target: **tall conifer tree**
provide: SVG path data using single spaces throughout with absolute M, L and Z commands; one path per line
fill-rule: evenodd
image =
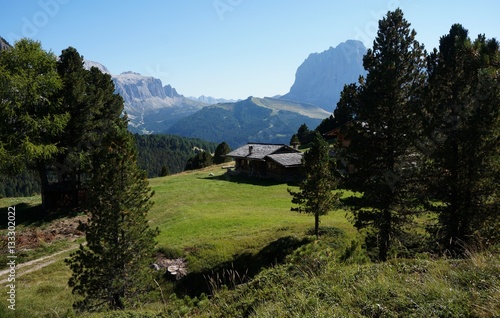
M 498 229 L 499 222 L 498 187 L 500 170 L 499 164 L 500 112 L 499 43 L 495 40 L 486 40 L 484 36 L 480 36 L 473 43 L 469 38 L 468 31 L 459 24 L 454 24 L 449 33 L 440 39 L 439 51 L 435 50 L 429 58 L 429 83 L 428 98 L 425 109 L 426 139 L 425 144 L 429 146 L 426 153 L 430 160 L 426 170 L 429 199 L 442 204 L 428 206 L 438 214 L 438 225 L 430 231 L 443 248 L 455 253 L 463 253 L 464 246 L 471 242 L 474 235 L 493 237 Z
M 57 69 L 63 82 L 63 87 L 60 93 L 60 99 L 63 109 L 71 116 L 63 132 L 58 138 L 60 147 L 64 150 L 57 156 L 55 161 L 46 167 L 55 171 L 57 176 L 57 182 L 63 184 L 66 191 L 71 191 L 74 196 L 72 201 L 76 206 L 76 192 L 79 188 L 84 187 L 85 177 L 89 175 L 92 163 L 93 154 L 103 141 L 113 131 L 109 128 L 120 124 L 123 107 L 123 102 L 120 96 L 114 94 L 115 88 L 110 76 L 95 68 L 88 70 L 84 69 L 84 59 L 73 47 L 63 50 L 57 63 Z
M 414 171 L 414 143 L 419 134 L 420 128 L 417 114 L 421 103 L 420 98 L 425 80 L 425 52 L 423 46 L 415 39 L 416 33 L 405 19 L 402 10 L 398 9 L 389 13 L 379 23 L 379 29 L 372 49 L 369 49 L 363 60 L 364 67 L 368 73 L 365 79 L 361 77 L 359 90 L 355 91 L 351 86 L 346 102 L 356 120 L 352 127 L 354 137 L 347 152 L 351 163 L 357 171 L 351 176 L 353 189 L 364 193 L 359 205 L 354 209 L 354 224 L 359 230 L 367 229 L 367 248 L 377 247 L 379 260 L 385 261 L 392 246 L 395 241 L 404 241 L 408 235 L 407 230 L 416 210 L 410 187 Z
M 146 216 L 152 204 L 150 200 L 153 194 L 149 187 L 144 171 L 137 169 L 135 142 L 131 134 L 126 131 L 126 120 L 120 126 L 110 127 L 114 134 L 108 134 L 94 157 L 89 197 L 89 221 L 82 226 L 86 236 L 87 245 L 81 245 L 79 250 L 71 255 L 67 261 L 73 273 L 69 281 L 74 293 L 84 298 L 74 304 L 75 308 L 82 310 L 96 310 L 104 306 L 113 309 L 123 309 L 135 304 L 141 295 L 149 291 L 152 283 L 150 270 L 157 231 L 150 228 Z
M 225 157 L 225 155 L 231 151 L 230 147 L 226 142 L 222 142 L 216 147 L 213 159 L 213 163 L 215 164 L 219 164 L 231 161 L 232 159 L 229 157 Z

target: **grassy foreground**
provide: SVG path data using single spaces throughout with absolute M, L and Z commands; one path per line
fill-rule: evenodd
M 158 290 L 153 292 L 143 307 L 132 311 L 89 314 L 82 315 L 90 318 L 179 317 L 500 317 L 500 258 L 498 253 L 486 252 L 471 253 L 469 258 L 461 260 L 435 259 L 425 255 L 415 260 L 392 260 L 382 265 L 368 262 L 355 240 L 356 232 L 346 218 L 344 210 L 335 211 L 322 218 L 323 237 L 321 241 L 313 241 L 309 235 L 313 227 L 313 217 L 290 212 L 291 200 L 286 184 L 260 183 L 256 184 L 246 183 L 241 180 L 226 180 L 220 166 L 149 180 L 155 194 L 155 204 L 150 212 L 151 225 L 159 228 L 158 249 L 173 256 L 186 257 L 192 275 L 177 286 L 167 282 L 161 282 L 163 298 Z M 63 262 L 64 254 L 58 261 L 36 272 L 24 275 L 16 280 L 16 312 L 7 309 L 6 296 L 0 298 L 0 317 L 77 317 L 71 308 L 75 299 L 66 283 L 71 273 Z M 25 202 L 34 205 L 37 198 L 0 199 L 0 207 L 4 216 L 4 207 Z M 192 291 L 200 286 L 208 286 L 215 296 L 209 298 Z M 244 267 L 250 268 L 254 272 L 242 271 Z M 20 225 L 18 230 L 23 230 L 26 225 Z

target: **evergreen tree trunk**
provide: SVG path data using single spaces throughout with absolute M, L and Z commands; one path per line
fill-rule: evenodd
M 390 237 L 390 233 L 392 233 L 391 226 L 392 222 L 391 217 L 391 211 L 387 209 L 383 211 L 382 222 L 380 234 L 381 236 L 380 240 L 379 255 L 379 260 L 383 261 L 384 263 L 387 259 L 388 253 L 390 249 L 391 240 Z
M 320 222 L 319 217 L 319 213 L 315 213 L 315 234 L 317 239 L 319 239 L 319 220 Z
M 38 172 L 40 177 L 41 185 L 41 194 L 42 208 L 43 210 L 50 209 L 49 205 L 47 201 L 48 199 L 47 195 L 47 190 L 49 185 L 47 176 L 47 172 L 44 165 L 39 163 L 38 168 Z

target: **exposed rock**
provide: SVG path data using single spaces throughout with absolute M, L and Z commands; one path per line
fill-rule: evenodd
M 330 112 L 333 111 L 340 97 L 340 93 L 345 85 L 350 83 L 357 82 L 360 75 L 365 75 L 366 73 L 363 67 L 362 59 L 367 50 L 361 41 L 349 40 L 340 44 L 336 48 L 331 47 L 327 50 L 321 53 L 312 53 L 299 67 L 296 72 L 295 81 L 289 92 L 280 98 L 282 99 L 314 104 Z
M 12 47 L 4 38 L 0 37 L 0 51 L 7 49 Z
M 103 65 L 97 62 L 92 61 L 88 60 L 84 60 L 84 68 L 88 70 L 93 67 L 95 67 L 99 69 L 102 72 L 106 74 L 112 75 L 110 71 Z
M 177 279 L 180 279 L 188 274 L 187 262 L 184 258 L 170 259 L 161 256 L 157 256 L 155 263 L 151 264 L 151 268 L 158 270 L 166 269 L 166 271 Z
M 116 90 L 124 99 L 128 103 L 133 103 L 135 99 L 144 100 L 156 97 L 164 100 L 166 96 L 161 80 L 148 76 L 144 76 L 140 74 L 132 72 L 125 72 L 121 74 L 113 77 Z
M 134 132 L 145 133 L 159 132 L 167 129 L 179 119 L 187 116 L 199 110 L 208 104 L 191 100 L 178 93 L 175 88 L 170 85 L 163 86 L 161 80 L 150 76 L 146 76 L 133 72 L 125 72 L 118 75 L 112 75 L 108 69 L 103 65 L 93 61 L 85 60 L 84 68 L 89 69 L 95 66 L 103 72 L 111 75 L 115 85 L 115 92 L 121 95 L 124 100 L 124 110 L 127 114 L 129 119 L 129 129 Z
M 166 96 L 172 98 L 178 97 L 182 97 L 182 95 L 179 95 L 176 90 L 176 89 L 171 86 L 172 85 L 167 85 L 165 86 L 164 87 L 164 91 Z

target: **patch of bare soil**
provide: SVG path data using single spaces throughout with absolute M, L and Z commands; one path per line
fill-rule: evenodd
M 87 222 L 88 216 L 78 216 L 76 217 L 68 218 L 56 220 L 52 222 L 45 228 L 29 227 L 16 230 L 16 250 L 23 251 L 39 248 L 43 244 L 51 243 L 60 240 L 66 240 L 73 241 L 85 234 L 78 229 L 80 222 Z M 36 271 L 53 263 L 58 260 L 57 256 L 75 249 L 79 246 L 76 245 L 64 250 L 33 260 L 16 265 L 16 276 L 18 277 L 31 272 Z M 10 269 L 0 270 L 0 284 L 5 283 L 8 279 L 4 277 L 9 274 Z M 2 247 L 2 251 L 8 251 L 7 246 L 8 235 L 2 235 L 0 243 Z
M 58 240 L 67 239 L 72 241 L 84 235 L 84 233 L 78 229 L 80 222 L 86 222 L 88 216 L 78 216 L 76 217 L 56 220 L 51 223 L 47 228 L 43 229 L 32 227 L 25 228 L 21 230 L 16 231 L 16 249 L 21 250 L 27 250 L 34 249 L 45 243 L 51 243 Z M 7 236 L 2 237 L 2 246 L 7 246 Z

